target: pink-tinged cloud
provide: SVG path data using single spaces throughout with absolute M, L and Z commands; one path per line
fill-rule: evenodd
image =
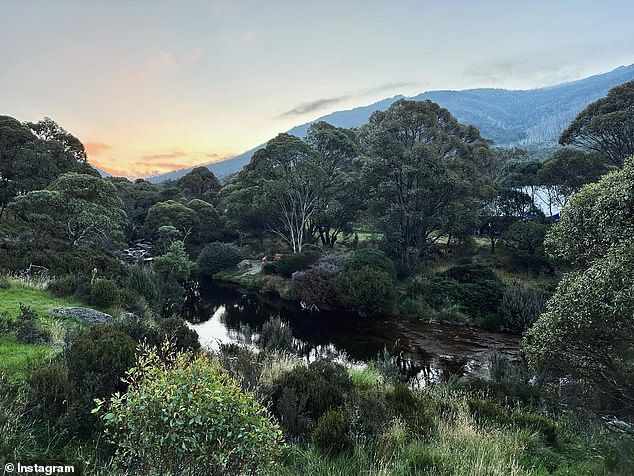
M 84 142 L 84 147 L 88 156 L 94 156 L 98 155 L 104 151 L 113 148 L 109 145 L 101 142 L 89 142 Z

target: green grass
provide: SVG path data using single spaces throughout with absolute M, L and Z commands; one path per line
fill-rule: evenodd
M 4 373 L 12 380 L 21 381 L 25 379 L 30 369 L 35 367 L 42 363 L 53 351 L 48 345 L 39 345 L 18 343 L 14 338 L 7 336 L 0 336 L 0 373 Z
M 12 279 L 10 289 L 0 289 L 0 313 L 6 312 L 13 317 L 18 316 L 20 309 L 20 303 L 27 305 L 33 310 L 42 316 L 48 314 L 55 308 L 70 306 L 86 306 L 81 300 L 72 297 L 64 298 L 58 298 L 47 291 L 28 287 Z

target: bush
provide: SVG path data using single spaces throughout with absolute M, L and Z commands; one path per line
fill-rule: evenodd
M 369 267 L 374 270 L 384 272 L 393 280 L 395 280 L 397 275 L 395 266 L 391 259 L 384 253 L 378 250 L 368 249 L 361 249 L 354 254 L 351 259 L 347 261 L 344 269 L 347 271 L 355 270 L 359 271 L 366 267 Z
M 331 456 L 335 456 L 352 447 L 352 444 L 348 436 L 349 424 L 345 415 L 343 412 L 330 410 L 319 421 L 313 433 L 313 442 L 318 449 L 324 453 Z
M 235 245 L 218 242 L 213 242 L 204 247 L 197 260 L 198 270 L 201 277 L 210 278 L 215 273 L 224 269 L 235 267 L 242 259 L 242 253 Z
M 159 292 L 157 285 L 158 278 L 152 266 L 145 266 L 135 265 L 130 267 L 125 282 L 125 288 L 135 292 L 144 297 L 147 302 L 152 306 L 156 305 Z
M 389 410 L 385 396 L 379 389 L 371 389 L 364 391 L 356 391 L 346 406 L 351 432 L 354 438 L 355 442 L 364 443 L 369 441 L 373 441 L 379 437 L 389 420 Z
M 258 344 L 260 348 L 267 350 L 276 350 L 290 352 L 294 352 L 294 344 L 292 332 L 288 324 L 284 323 L 279 316 L 275 318 L 272 317 L 263 325 Z
M 91 288 L 91 303 L 96 306 L 102 308 L 106 308 L 120 305 L 121 301 L 120 293 L 116 283 L 108 279 L 98 278 L 93 281 Z
M 337 301 L 335 283 L 338 273 L 317 264 L 317 265 L 307 270 L 293 273 L 292 278 L 292 282 L 293 288 L 299 298 L 304 304 L 310 308 L 315 307 L 319 310 L 334 310 L 337 306 Z
M 55 360 L 33 370 L 28 379 L 28 395 L 29 407 L 40 417 L 46 419 L 55 419 L 61 416 L 65 413 L 74 392 L 74 387 L 68 376 L 68 370 L 62 361 Z
M 115 327 L 106 325 L 97 325 L 86 329 L 82 329 L 66 351 L 66 360 L 69 377 L 74 383 L 78 389 L 92 397 L 105 397 L 117 391 L 123 392 L 126 388 L 126 384 L 120 380 L 129 368 L 133 366 L 135 360 L 136 344 L 131 337 Z
M 386 313 L 390 311 L 395 298 L 394 278 L 385 271 L 380 271 L 369 266 L 364 266 L 360 268 L 348 267 L 336 278 L 335 287 L 337 299 L 346 310 L 363 315 L 374 315 Z
M 530 327 L 546 309 L 546 303 L 549 297 L 548 293 L 534 288 L 527 287 L 519 283 L 514 283 L 506 287 L 498 309 L 504 327 L 518 332 L 522 332 Z
M 74 295 L 77 289 L 80 279 L 75 275 L 65 275 L 54 280 L 49 283 L 47 289 L 53 294 L 58 297 L 66 297 Z
M 37 316 L 35 312 L 31 310 L 31 308 L 20 303 L 20 312 L 14 324 L 17 341 L 26 344 L 37 344 L 45 342 L 47 339 L 47 334 L 40 329 L 36 324 Z
M 273 382 L 272 407 L 286 433 L 292 437 L 307 438 L 311 425 L 329 410 L 341 407 L 345 400 L 346 392 L 353 387 L 344 367 L 340 365 L 324 361 L 313 362 L 309 367 L 297 367 L 283 374 Z
M 320 256 L 320 252 L 316 250 L 311 249 L 298 253 L 288 254 L 284 254 L 277 263 L 276 270 L 281 276 L 290 278 L 294 272 L 304 270 L 317 261 Z
M 257 474 L 272 462 L 279 453 L 281 434 L 278 426 L 269 419 L 266 411 L 251 394 L 242 391 L 230 381 L 220 368 L 201 355 L 194 360 L 188 354 L 176 354 L 161 348 L 160 353 L 168 357 L 163 361 L 156 350 L 146 351 L 128 377 L 132 384 L 125 395 L 112 397 L 107 405 L 98 401 L 108 440 L 117 447 L 116 461 L 122 472 L 126 470 L 132 473 L 145 472 L 160 474 L 199 474 L 203 463 L 208 474 Z
M 159 321 L 159 325 L 160 331 L 169 341 L 173 343 L 176 349 L 180 351 L 198 351 L 201 347 L 197 333 L 188 327 L 185 321 L 179 317 L 170 317 Z
M 464 264 L 458 265 L 449 269 L 443 274 L 449 278 L 461 283 L 477 283 L 483 281 L 499 281 L 493 270 L 484 266 L 472 263 L 468 263 Z
M 9 279 L 5 276 L 0 276 L 0 289 L 9 289 L 10 287 L 10 283 Z

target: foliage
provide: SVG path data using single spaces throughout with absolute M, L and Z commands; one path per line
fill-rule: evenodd
M 76 386 L 84 389 L 91 398 L 102 397 L 126 390 L 127 385 L 121 380 L 127 370 L 135 363 L 136 344 L 129 336 L 119 329 L 106 325 L 97 325 L 89 328 L 80 330 L 66 351 L 65 355 L 69 378 Z
M 512 224 L 502 236 L 502 241 L 506 249 L 511 251 L 516 262 L 527 271 L 531 271 L 537 273 L 542 269 L 551 270 L 550 266 L 544 252 L 544 242 L 548 229 L 548 225 L 534 222 L 518 222 Z
M 541 314 L 545 311 L 549 294 L 541 290 L 523 285 L 521 282 L 509 284 L 505 289 L 498 311 L 500 313 L 503 326 L 511 330 L 518 332 L 522 332 L 532 326 Z
M 221 187 L 220 182 L 210 170 L 206 167 L 194 167 L 192 170 L 176 181 L 176 186 L 184 196 L 190 199 L 197 199 L 203 201 L 210 202 L 214 200 Z
M 346 416 L 342 411 L 330 410 L 323 415 L 318 422 L 313 433 L 313 442 L 319 450 L 328 455 L 335 456 L 352 447 L 348 434 L 349 426 Z
M 355 252 L 353 256 L 346 262 L 344 269 L 346 271 L 352 271 L 359 270 L 364 267 L 369 267 L 377 271 L 383 272 L 389 275 L 392 279 L 396 279 L 396 269 L 394 264 L 390 258 L 381 251 L 372 249 L 362 249 Z
M 172 317 L 159 320 L 159 328 L 161 333 L 165 336 L 165 340 L 171 342 L 177 351 L 194 352 L 200 351 L 201 346 L 196 331 L 190 329 L 182 318 L 178 317 Z
M 352 384 L 344 367 L 338 364 L 317 361 L 307 368 L 302 366 L 296 367 L 282 375 L 274 381 L 273 392 L 271 396 L 272 410 L 278 418 L 282 427 L 288 435 L 297 438 L 307 438 L 311 427 L 317 420 L 329 410 L 341 407 L 344 403 L 345 395 L 350 389 Z
M 84 247 L 92 245 L 109 246 L 118 242 L 123 238 L 121 223 L 124 217 L 121 200 L 117 196 L 115 187 L 109 182 L 94 176 L 70 172 L 60 176 L 44 190 L 36 190 L 17 197 L 10 205 L 11 210 L 18 218 L 33 225 L 37 224 L 38 228 L 54 237 L 65 240 L 73 246 Z
M 121 295 L 118 286 L 112 280 L 101 278 L 97 278 L 92 282 L 91 289 L 91 303 L 98 307 L 105 308 L 113 306 L 118 306 L 121 302 Z
M 139 474 L 251 474 L 269 465 L 279 452 L 281 440 L 279 428 L 269 419 L 265 409 L 249 394 L 242 391 L 214 364 L 202 355 L 192 359 L 188 354 L 175 354 L 164 349 L 145 351 L 134 368 L 128 372 L 129 389 L 125 395 L 114 395 L 102 411 L 103 401 L 98 408 L 105 423 L 107 437 L 117 448 L 116 458 L 121 467 Z
M 476 163 L 476 151 L 483 152 L 480 156 L 486 158 L 487 143 L 473 126 L 463 126 L 445 109 L 430 101 L 411 101 L 402 99 L 395 102 L 385 111 L 375 111 L 360 132 L 362 147 L 365 154 L 362 160 L 363 180 L 372 199 L 370 204 L 372 215 L 380 226 L 391 252 L 406 268 L 413 269 L 426 249 L 428 242 L 439 238 L 434 234 L 446 232 L 446 225 L 456 223 L 457 215 L 464 221 L 466 217 L 475 216 L 481 199 L 486 195 L 487 182 Z
M 194 269 L 194 264 L 190 260 L 184 245 L 183 241 L 174 241 L 170 247 L 168 252 L 154 259 L 154 268 L 159 275 L 166 276 L 173 276 L 180 280 L 188 280 Z
M 585 186 L 571 198 L 566 208 L 562 211 L 561 218 L 554 226 L 544 242 L 548 253 L 554 257 L 578 268 L 586 267 L 594 259 L 601 257 L 612 246 L 631 243 L 634 235 L 634 191 L 631 185 L 634 181 L 634 159 L 626 161 L 622 169 L 605 175 L 598 183 Z
M 336 278 L 339 273 L 318 264 L 306 270 L 293 273 L 292 278 L 292 285 L 294 290 L 302 303 L 310 308 L 314 306 L 320 310 L 331 310 L 337 307 L 337 301 L 335 285 Z
M 198 217 L 195 211 L 183 204 L 170 199 L 169 201 L 161 202 L 152 205 L 149 209 L 143 225 L 140 231 L 143 236 L 152 239 L 158 239 L 160 228 L 164 226 L 171 226 L 177 230 L 180 234 L 179 239 L 183 241 L 191 234 L 197 222 Z
M 281 320 L 279 316 L 275 318 L 271 317 L 268 321 L 263 324 L 258 343 L 259 347 L 266 350 L 274 350 L 290 352 L 294 352 L 294 344 L 292 332 L 290 326 Z
M 198 271 L 201 276 L 210 277 L 215 273 L 224 269 L 235 267 L 242 260 L 242 252 L 234 245 L 218 242 L 214 242 L 207 245 L 201 252 L 197 259 Z
M 599 152 L 605 156 L 616 166 L 622 167 L 626 158 L 634 154 L 634 119 L 631 112 L 634 107 L 634 81 L 629 81 L 613 88 L 608 92 L 607 96 L 596 101 L 587 106 L 561 135 L 558 141 L 563 145 L 574 145 L 586 150 Z
M 55 359 L 35 369 L 29 376 L 27 381 L 28 387 L 28 399 L 30 408 L 41 418 L 53 421 L 57 418 L 61 417 L 67 410 L 69 403 L 73 400 L 74 386 L 68 376 L 68 371 L 63 361 L 59 359 Z
M 525 350 L 532 366 L 562 375 L 570 375 L 581 379 L 605 394 L 605 401 L 614 403 L 619 408 L 630 408 L 634 401 L 634 373 L 631 365 L 632 351 L 634 344 L 634 324 L 631 318 L 631 311 L 634 307 L 634 278 L 631 272 L 634 261 L 634 245 L 611 247 L 604 257 L 597 259 L 585 270 L 568 273 L 561 281 L 545 312 L 528 332 Z
M 288 254 L 284 254 L 277 263 L 276 270 L 280 275 L 290 278 L 294 272 L 304 270 L 317 261 L 320 256 L 319 250 L 309 249 L 298 253 Z
M 366 265 L 358 268 L 345 269 L 337 278 L 335 282 L 335 287 L 337 299 L 346 310 L 364 315 L 373 315 L 386 313 L 390 311 L 395 298 L 394 278 L 389 274 Z

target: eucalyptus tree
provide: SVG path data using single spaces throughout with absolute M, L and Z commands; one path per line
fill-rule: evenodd
M 364 156 L 362 161 L 364 180 L 368 187 L 367 196 L 373 216 L 383 233 L 390 251 L 405 267 L 412 268 L 417 263 L 429 244 L 448 232 L 447 226 L 472 216 L 477 216 L 482 199 L 491 192 L 490 183 L 481 172 L 477 160 L 488 147 L 488 142 L 482 138 L 475 127 L 462 125 L 445 109 L 430 101 L 398 100 L 385 111 L 376 111 L 360 132 Z
M 608 92 L 607 96 L 596 101 L 587 106 L 561 135 L 559 139 L 560 144 L 576 146 L 587 151 L 600 152 L 615 166 L 622 167 L 626 158 L 634 154 L 634 81 L 630 81 L 613 88 Z

